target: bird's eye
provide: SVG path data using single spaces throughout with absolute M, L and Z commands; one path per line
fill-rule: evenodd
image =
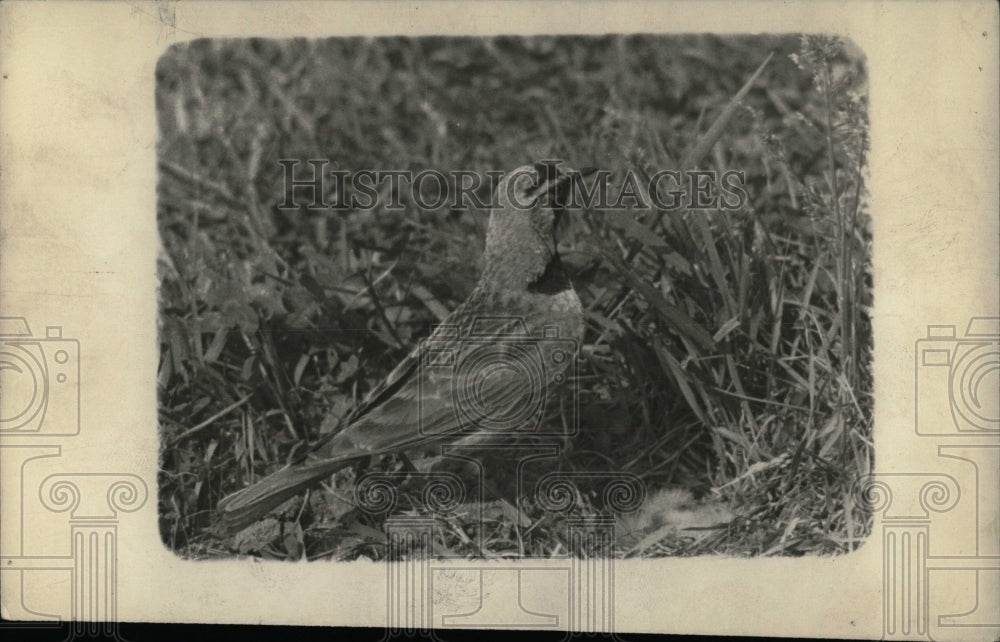
M 532 187 L 536 188 L 549 178 L 550 166 L 544 163 L 534 163 L 533 167 L 535 171 L 535 180 Z

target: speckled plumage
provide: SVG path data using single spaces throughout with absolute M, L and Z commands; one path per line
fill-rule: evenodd
M 549 165 L 522 166 L 506 176 L 497 187 L 497 206 L 491 211 L 486 243 L 484 272 L 471 295 L 376 387 L 352 414 L 347 426 L 313 454 L 320 460 L 280 470 L 255 484 L 223 498 L 217 506 L 221 525 L 230 531 L 245 527 L 293 496 L 361 457 L 405 450 L 445 438 L 467 435 L 455 412 L 453 371 L 426 367 L 428 351 L 446 349 L 462 341 L 489 344 L 500 357 L 509 344 L 503 339 L 526 329 L 530 337 L 542 337 L 544 331 L 577 342 L 582 339 L 583 315 L 581 303 L 561 266 L 556 248 L 555 227 L 561 211 L 529 203 L 548 190 L 563 193 L 567 176 Z M 516 408 L 532 391 L 526 379 L 501 370 L 477 394 L 493 409 Z M 546 392 L 553 380 L 562 379 L 558 367 L 544 369 Z

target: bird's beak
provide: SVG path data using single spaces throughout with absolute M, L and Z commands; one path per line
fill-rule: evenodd
M 570 196 L 570 191 L 573 187 L 572 182 L 575 176 L 585 177 L 594 174 L 598 169 L 589 167 L 579 170 L 569 170 L 542 186 L 546 193 L 547 203 L 551 205 L 554 213 L 554 219 L 552 228 L 553 238 L 553 252 L 558 244 L 557 231 Z

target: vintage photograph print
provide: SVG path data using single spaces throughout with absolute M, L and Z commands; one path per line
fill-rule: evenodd
M 159 528 L 164 545 L 188 560 L 248 556 L 285 560 L 392 560 L 400 555 L 399 541 L 432 557 L 463 559 L 832 556 L 856 550 L 871 532 L 871 515 L 855 489 L 872 471 L 872 237 L 866 190 L 869 131 L 865 56 L 853 43 L 830 35 L 652 35 L 283 39 L 204 39 L 172 45 L 157 63 L 159 286 Z

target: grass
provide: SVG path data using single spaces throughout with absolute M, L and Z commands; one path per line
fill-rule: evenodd
M 362 514 L 349 499 L 358 470 L 346 472 L 232 539 L 211 529 L 211 511 L 219 498 L 281 467 L 308 443 L 327 433 L 476 283 L 483 244 L 485 213 L 461 210 L 424 211 L 406 200 L 404 212 L 283 210 L 282 159 L 329 158 L 339 169 L 507 170 L 544 157 L 611 170 L 613 194 L 628 170 L 648 175 L 663 169 L 743 170 L 748 201 L 737 211 L 573 211 L 559 247 L 587 312 L 587 331 L 580 357 L 581 434 L 557 458 L 559 471 L 620 470 L 641 478 L 648 500 L 636 513 L 618 517 L 617 555 L 789 555 L 846 553 L 860 546 L 870 530 L 870 516 L 850 500 L 852 483 L 872 470 L 871 239 L 864 183 L 868 124 L 863 58 L 847 43 L 824 37 L 607 36 L 467 39 L 200 40 L 171 48 L 158 63 L 160 285 L 160 513 L 163 542 L 182 555 L 199 558 L 245 553 L 284 559 L 383 557 L 385 515 Z M 562 555 L 567 515 L 496 499 L 478 507 L 467 503 L 438 520 L 434 545 L 444 555 Z M 577 515 L 601 513 L 600 489 L 579 482 Z M 398 511 L 412 511 L 420 489 L 400 486 Z M 400 462 L 389 457 L 372 468 L 397 472 Z

